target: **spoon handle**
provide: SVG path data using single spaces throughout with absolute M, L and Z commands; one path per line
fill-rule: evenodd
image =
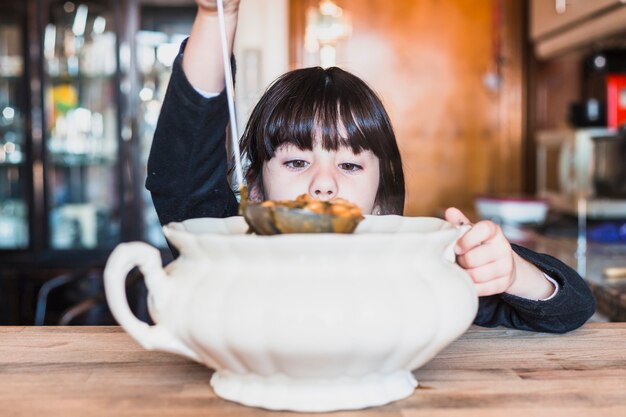
M 223 0 L 217 0 L 218 16 L 221 40 L 223 61 L 225 76 L 225 80 L 230 121 L 232 144 L 233 151 L 235 156 L 235 169 L 237 182 L 240 190 L 243 188 L 243 177 L 241 157 L 241 152 L 238 141 L 239 140 L 236 117 L 234 99 L 234 86 L 230 58 L 228 51 L 228 46 L 225 23 Z

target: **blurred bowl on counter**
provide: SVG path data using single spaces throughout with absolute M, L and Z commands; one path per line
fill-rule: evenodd
M 544 223 L 548 214 L 549 206 L 548 202 L 543 199 L 531 197 L 509 197 L 479 196 L 474 199 L 475 208 L 479 217 L 486 220 L 491 220 L 498 224 L 513 225 L 539 225 Z

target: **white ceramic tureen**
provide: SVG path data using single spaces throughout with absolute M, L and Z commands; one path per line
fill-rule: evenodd
M 164 226 L 165 235 L 182 255 L 163 270 L 158 250 L 141 242 L 120 244 L 109 257 L 105 272 L 106 297 L 114 316 L 127 332 L 144 347 L 183 355 L 214 369 L 211 384 L 220 397 L 247 405 L 273 409 L 304 411 L 324 411 L 361 408 L 384 404 L 411 395 L 418 383 L 411 371 L 423 365 L 467 329 L 475 317 L 478 299 L 469 277 L 455 262 L 452 246 L 465 229 L 435 218 L 414 218 L 395 216 L 371 216 L 362 221 L 354 235 L 325 234 L 258 236 L 245 234 L 247 227 L 242 217 L 222 219 L 195 219 Z M 138 320 L 130 311 L 125 294 L 125 278 L 135 265 L 145 274 L 149 295 L 150 313 L 156 325 L 150 326 Z

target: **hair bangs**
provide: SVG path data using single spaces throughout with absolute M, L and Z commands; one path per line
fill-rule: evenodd
M 335 151 L 342 147 L 349 147 L 355 154 L 367 150 L 376 151 L 376 137 L 380 136 L 380 132 L 372 132 L 372 116 L 361 101 L 362 95 L 354 91 L 354 87 L 343 81 L 339 68 L 324 70 L 320 68 L 319 71 L 305 71 L 293 80 L 292 91 L 299 91 L 297 95 L 292 94 L 276 95 L 281 99 L 274 101 L 275 105 L 265 118 L 266 122 L 262 132 L 257 132 L 257 138 L 263 138 L 263 156 L 265 160 L 271 159 L 278 148 L 286 143 L 304 150 L 311 150 L 319 142 L 324 150 Z M 364 115 L 366 120 L 361 119 Z

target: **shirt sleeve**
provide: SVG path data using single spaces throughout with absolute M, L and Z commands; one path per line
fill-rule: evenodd
M 194 86 L 194 89 L 203 97 L 209 99 L 219 96 L 220 93 L 216 92 L 206 92 Z
M 228 112 L 225 91 L 219 92 L 217 96 L 205 97 L 190 84 L 182 69 L 182 57 L 186 42 L 182 43 L 180 51 L 174 62 L 171 76 L 166 92 L 155 132 L 148 161 L 148 174 L 145 187 L 151 192 L 153 202 L 162 225 L 171 222 L 200 217 L 227 217 L 238 214 L 238 204 L 228 180 L 228 163 L 226 149 L 226 130 L 228 123 Z
M 514 251 L 523 258 L 532 263 L 558 283 L 558 291 L 551 298 L 535 301 L 504 293 L 479 298 L 479 309 L 474 323 L 486 327 L 502 326 L 524 330 L 554 333 L 563 333 L 576 329 L 585 323 L 595 311 L 595 302 L 590 289 L 579 274 L 561 261 L 549 255 L 537 253 L 518 245 L 512 245 Z
M 551 295 L 546 298 L 538 300 L 541 301 L 548 301 L 553 298 L 555 297 L 558 292 L 559 286 L 558 287 L 558 282 L 545 273 L 543 273 L 546 279 L 553 284 L 555 288 Z

